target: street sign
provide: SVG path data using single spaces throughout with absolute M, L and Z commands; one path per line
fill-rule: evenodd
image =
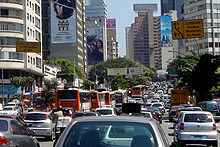
M 41 53 L 41 43 L 39 42 L 18 42 L 17 40 L 16 45 L 16 52 L 30 52 Z
M 131 67 L 133 68 L 129 68 L 129 74 L 132 75 L 138 75 L 143 74 L 143 68 L 141 67 Z
M 108 68 L 107 70 L 107 74 L 108 76 L 115 75 L 127 75 L 127 68 Z
M 172 38 L 175 39 L 181 39 L 196 38 L 200 38 L 204 37 L 204 33 L 203 20 L 201 19 L 197 19 L 195 20 L 190 20 L 176 21 L 172 21 Z

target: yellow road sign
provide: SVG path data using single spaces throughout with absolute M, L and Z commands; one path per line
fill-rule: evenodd
M 204 35 L 203 21 L 202 19 L 199 19 L 195 20 L 189 20 L 177 21 L 173 21 L 172 24 L 172 39 L 180 39 L 197 38 L 202 38 Z
M 16 42 L 16 52 L 32 52 L 41 53 L 41 43 L 39 42 Z

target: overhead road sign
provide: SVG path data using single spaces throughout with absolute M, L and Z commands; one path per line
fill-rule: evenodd
M 39 42 L 18 42 L 17 40 L 16 45 L 16 52 L 30 52 L 41 53 L 41 43 Z
M 108 76 L 115 75 L 127 75 L 127 68 L 108 68 L 107 70 L 107 74 Z
M 133 68 L 129 68 L 129 74 L 132 75 L 139 75 L 143 74 L 143 68 L 141 67 L 131 67 Z
M 200 38 L 204 37 L 204 33 L 203 20 L 201 19 L 196 19 L 194 20 L 190 20 L 176 21 L 172 21 L 172 38 L 175 39 L 181 39 L 196 38 Z

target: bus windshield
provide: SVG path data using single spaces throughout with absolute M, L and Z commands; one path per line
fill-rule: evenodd
M 77 91 L 75 90 L 59 90 L 58 92 L 57 90 L 57 95 L 58 99 L 62 100 L 66 99 L 74 101 L 75 100 L 76 100 Z
M 140 91 L 140 87 L 136 87 L 132 88 L 133 92 L 139 92 Z

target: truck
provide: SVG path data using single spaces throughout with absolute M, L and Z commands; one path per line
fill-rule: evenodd
M 189 97 L 188 93 L 188 90 L 184 89 L 174 89 L 170 91 L 172 92 L 171 93 L 170 106 L 184 104 L 188 104 L 188 95 Z

